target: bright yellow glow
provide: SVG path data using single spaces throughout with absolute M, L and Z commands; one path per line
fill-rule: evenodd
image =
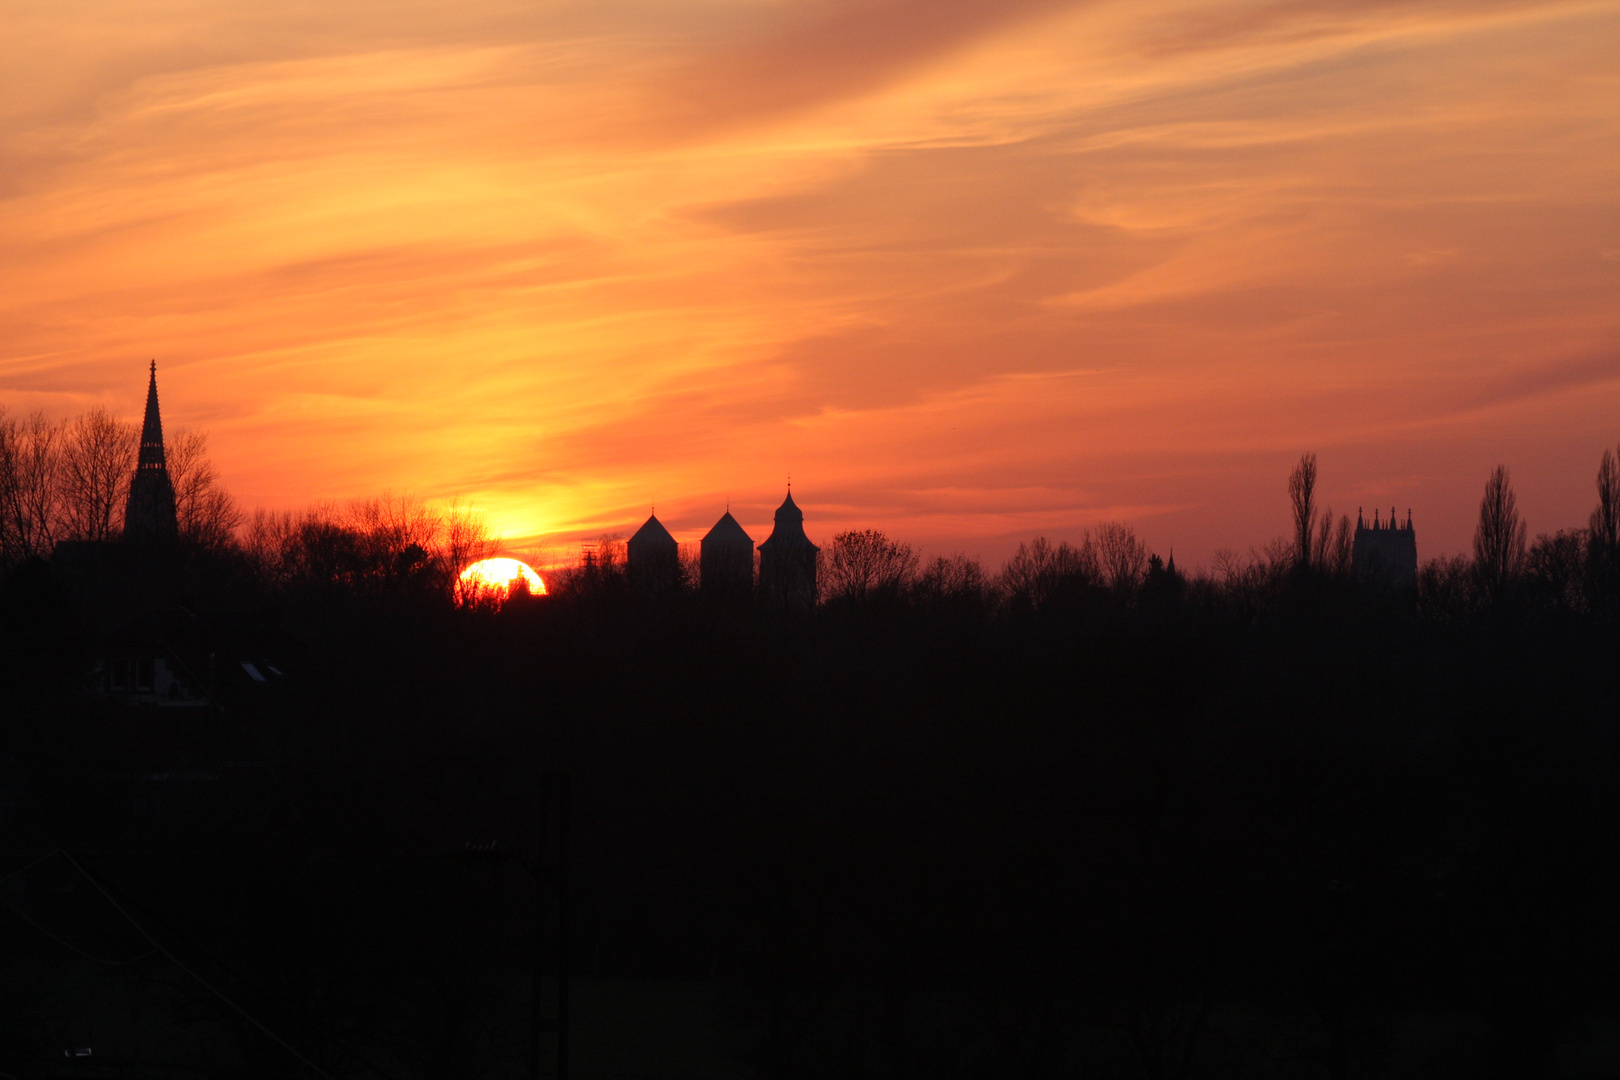
M 529 594 L 535 596 L 545 595 L 547 590 L 541 576 L 524 562 L 511 558 L 492 558 L 473 563 L 460 573 L 460 580 L 465 590 L 475 595 L 506 599 L 517 586 L 520 581 L 526 584 Z

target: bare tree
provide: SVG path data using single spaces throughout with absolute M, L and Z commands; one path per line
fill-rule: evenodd
M 1311 568 L 1314 551 L 1313 534 L 1316 525 L 1314 493 L 1317 476 L 1317 462 L 1315 453 L 1307 452 L 1302 455 L 1289 477 L 1289 492 L 1293 513 L 1296 559 L 1299 566 L 1307 570 Z
M 1321 512 L 1314 540 L 1313 564 L 1317 570 L 1336 576 L 1348 575 L 1352 569 L 1353 545 L 1353 530 L 1347 515 L 1341 515 L 1335 524 L 1330 506 Z
M 1525 555 L 1527 524 L 1520 519 L 1507 467 L 1498 465 L 1488 480 L 1480 508 L 1480 515 L 1474 539 L 1474 557 L 1475 569 L 1487 594 L 1496 596 L 1508 585 L 1521 568 Z
M 1524 566 L 1540 597 L 1560 609 L 1580 609 L 1584 604 L 1582 565 L 1583 550 L 1588 545 L 1584 530 L 1560 530 L 1556 533 L 1538 535 L 1525 557 Z
M 986 597 L 989 587 L 983 567 L 978 561 L 962 555 L 949 557 L 938 556 L 917 577 L 916 588 L 920 595 L 933 599 L 970 599 L 982 601 Z
M 1589 534 L 1593 542 L 1611 550 L 1620 548 L 1620 466 L 1613 451 L 1604 450 L 1596 480 L 1599 498 L 1598 506 L 1594 509 L 1589 522 Z
M 134 424 L 118 420 L 105 408 L 97 408 L 74 419 L 66 426 L 61 449 L 59 479 L 61 490 L 63 534 L 68 539 L 102 541 L 113 539 L 119 532 L 139 444 L 139 430 Z
M 207 455 L 207 432 L 179 428 L 166 440 L 164 449 L 167 468 L 175 494 L 176 513 L 180 537 L 206 547 L 219 548 L 232 543 L 236 529 L 243 521 L 242 512 L 234 499 L 219 482 L 217 473 Z
M 1587 542 L 1587 556 L 1594 594 L 1601 602 L 1612 598 L 1620 584 L 1620 464 L 1615 453 L 1605 449 L 1596 479 L 1599 500 L 1589 519 Z
M 896 593 L 910 583 L 916 572 L 919 559 L 910 545 L 890 540 L 878 530 L 868 530 L 842 532 L 835 537 L 825 564 L 825 586 L 828 597 L 846 597 L 858 600 L 872 595 Z
M 9 567 L 33 557 L 48 558 L 60 529 L 60 493 L 59 480 L 63 424 L 48 420 L 38 411 L 18 421 L 0 412 L 0 559 Z
M 288 511 L 275 512 L 259 508 L 250 515 L 244 532 L 243 549 L 261 581 L 273 588 L 284 587 L 290 582 L 292 570 L 289 560 L 298 530 L 295 515 Z
M 454 576 L 444 556 L 445 517 L 414 495 L 384 492 L 380 497 L 352 502 L 347 516 L 349 529 L 359 538 L 365 584 L 373 591 L 394 592 L 407 585 L 442 586 L 448 591 Z
M 444 511 L 443 558 L 459 603 L 464 598 L 460 575 L 466 568 L 475 563 L 493 557 L 499 549 L 499 539 L 491 535 L 482 514 L 454 498 Z M 524 589 L 527 589 L 526 579 L 519 578 L 524 582 Z
M 1145 578 L 1148 565 L 1148 553 L 1144 544 L 1138 540 L 1130 526 L 1122 523 L 1104 522 L 1096 527 L 1094 534 L 1096 550 L 1101 570 L 1109 586 L 1118 591 L 1131 591 L 1138 587 Z
M 1098 584 L 1101 580 L 1100 566 L 1095 546 L 1088 532 L 1078 547 L 1065 542 L 1054 545 L 1043 536 L 1020 546 L 1001 571 L 1001 585 L 1009 600 L 1039 608 L 1058 595 Z
M 1452 621 L 1471 613 L 1478 598 L 1477 582 L 1473 567 L 1464 555 L 1434 557 L 1420 566 L 1417 578 L 1419 608 L 1427 619 L 1438 623 Z

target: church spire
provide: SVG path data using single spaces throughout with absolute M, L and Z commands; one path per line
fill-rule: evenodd
M 127 540 L 146 542 L 173 541 L 178 535 L 175 495 L 166 467 L 154 359 L 150 367 L 148 391 L 137 465 L 131 481 L 127 503 L 124 535 Z
M 155 373 L 155 359 L 150 364 L 150 374 L 137 469 L 166 469 L 161 419 Z

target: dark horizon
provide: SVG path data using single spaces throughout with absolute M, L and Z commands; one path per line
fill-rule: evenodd
M 307 518 L 244 548 L 224 533 L 159 542 L 81 542 L 9 568 L 0 588 L 0 676 L 10 696 L 0 747 L 6 909 L 0 912 L 0 1070 L 23 1079 L 128 1075 L 495 1076 L 559 1075 L 558 987 L 567 987 L 568 1075 L 726 1077 L 1114 1076 L 1598 1076 L 1620 1059 L 1607 1037 L 1620 949 L 1616 705 L 1620 698 L 1620 492 L 1612 453 L 1591 528 L 1528 543 L 1506 474 L 1495 477 L 1481 508 L 1477 558 L 1427 561 L 1409 580 L 1360 564 L 1350 533 L 1315 506 L 1311 455 L 1276 485 L 1300 529 L 1263 559 L 1216 576 L 1175 571 L 1119 524 L 1082 544 L 1033 542 L 994 575 L 972 560 L 929 559 L 875 530 L 841 532 L 818 554 L 814 594 L 703 588 L 697 560 L 605 548 L 536 597 L 457 597 L 445 523 L 373 506 L 370 518 Z

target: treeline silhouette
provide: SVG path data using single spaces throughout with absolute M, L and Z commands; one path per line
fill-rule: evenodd
M 0 598 L 8 646 L 36 659 L 10 671 L 4 783 L 11 913 L 0 912 L 0 1070 L 19 1076 L 76 1075 L 59 1055 L 74 1038 L 116 1048 L 134 1075 L 317 1075 L 288 1046 L 328 1076 L 524 1076 L 535 924 L 553 925 L 534 877 L 544 775 L 567 774 L 571 790 L 568 958 L 575 979 L 575 1075 L 819 1077 L 1597 1076 L 1615 1071 L 1620 959 L 1619 475 L 1605 452 L 1588 527 L 1528 538 L 1505 468 L 1487 482 L 1472 556 L 1424 562 L 1412 591 L 1356 580 L 1348 519 L 1315 504 L 1316 459 L 1303 457 L 1286 484 L 1292 535 L 1204 570 L 1175 569 L 1120 523 L 1025 544 L 1001 567 L 919 552 L 872 529 L 842 533 L 824 547 L 821 604 L 807 614 L 703 597 L 694 568 L 676 590 L 637 590 L 615 542 L 546 579 L 551 595 L 499 602 L 455 591 L 455 569 L 494 546 L 473 516 L 395 497 L 249 520 L 230 543 L 188 549 L 188 607 L 269 610 L 305 647 L 280 699 L 230 704 L 192 720 L 112 706 L 70 687 L 90 680 L 107 595 L 86 594 L 45 561 L 13 561 Z M 66 850 L 132 914 L 125 920 L 60 856 Z
M 49 559 L 58 543 L 65 541 L 108 541 L 119 537 L 140 438 L 140 426 L 117 419 L 105 409 L 95 409 L 68 420 L 51 420 L 38 411 L 18 418 L 0 407 L 0 567 L 7 571 L 31 559 Z M 221 484 L 207 454 L 207 434 L 182 428 L 173 432 L 164 443 L 182 537 L 190 545 L 225 548 L 235 543 L 235 532 L 243 519 L 238 505 Z

